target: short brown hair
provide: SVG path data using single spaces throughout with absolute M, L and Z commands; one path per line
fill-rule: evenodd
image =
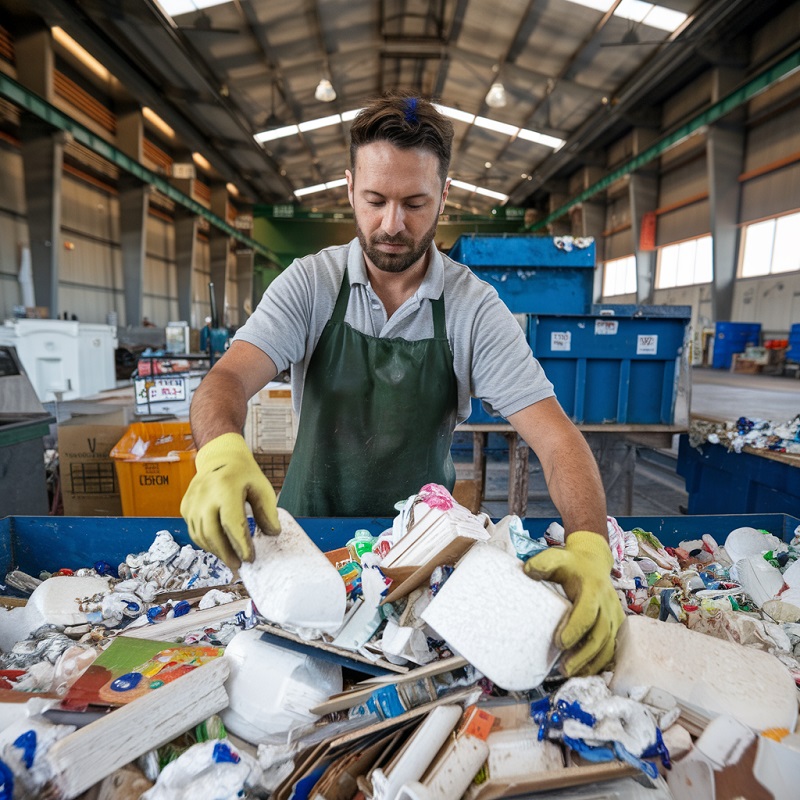
M 356 154 L 359 147 L 378 141 L 386 141 L 400 149 L 421 148 L 431 151 L 439 161 L 438 173 L 443 184 L 446 180 L 451 158 L 451 150 L 454 131 L 452 123 L 438 111 L 430 101 L 408 92 L 396 91 L 386 94 L 371 103 L 359 112 L 350 129 L 350 152 L 351 168 L 355 172 Z

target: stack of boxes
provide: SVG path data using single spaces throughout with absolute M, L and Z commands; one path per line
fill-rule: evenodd
M 244 437 L 258 464 L 277 492 L 282 487 L 294 447 L 297 430 L 297 419 L 292 408 L 292 396 L 290 384 L 275 381 L 270 383 L 250 399 L 245 425 Z

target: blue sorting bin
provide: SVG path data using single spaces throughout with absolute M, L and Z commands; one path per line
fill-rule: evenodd
M 467 234 L 458 238 L 449 252 L 451 258 L 468 266 L 479 277 L 494 287 L 503 301 L 513 313 L 570 314 L 581 314 L 588 312 L 592 299 L 596 251 L 594 240 L 585 240 L 585 246 L 566 249 L 557 245 L 561 238 L 536 236 L 531 234 Z
M 677 471 L 685 480 L 688 496 L 688 510 L 690 514 L 741 513 L 752 513 L 778 511 L 800 516 L 800 466 L 749 453 L 728 452 L 722 445 L 704 444 L 698 448 L 690 447 L 687 434 L 680 437 Z
M 168 530 L 180 545 L 191 543 L 183 518 L 127 517 L 114 518 L 82 517 L 9 516 L 0 520 L 0 569 L 3 575 L 16 568 L 35 576 L 44 570 L 52 572 L 60 568 L 75 569 L 91 565 L 100 559 L 112 564 L 121 563 L 128 554 L 148 550 L 158 531 Z M 618 522 L 625 530 L 640 527 L 653 533 L 667 546 L 676 546 L 681 540 L 698 538 L 709 532 L 720 542 L 736 527 L 747 526 L 766 530 L 787 542 L 791 539 L 800 519 L 781 513 L 703 515 L 701 516 L 617 517 Z M 298 518 L 299 524 L 322 550 L 331 550 L 345 545 L 357 529 L 366 529 L 375 535 L 392 526 L 390 518 Z M 524 519 L 524 527 L 535 537 L 542 536 L 548 526 L 556 517 Z
M 577 423 L 673 424 L 680 377 L 680 361 L 683 355 L 691 313 L 690 306 L 618 306 L 593 306 L 593 314 L 580 316 L 554 316 L 532 315 L 529 321 L 529 340 L 533 351 L 554 386 L 557 398 L 567 414 Z
M 729 322 L 716 322 L 715 327 L 715 332 L 713 348 L 712 367 L 719 369 L 730 369 L 733 355 L 744 352 L 748 346 L 760 344 L 761 323 Z
M 796 323 L 791 326 L 789 335 L 788 346 L 785 356 L 788 361 L 800 362 L 800 323 Z

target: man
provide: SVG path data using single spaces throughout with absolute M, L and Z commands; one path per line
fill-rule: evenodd
M 431 481 L 452 487 L 456 477 L 449 451 L 455 426 L 469 415 L 471 394 L 481 398 L 506 417 L 537 454 L 568 535 L 565 549 L 553 548 L 526 563 L 528 574 L 559 581 L 575 605 L 559 642 L 571 652 L 563 664 L 568 674 L 599 671 L 613 656 L 615 634 L 624 614 L 608 577 L 614 560 L 607 545 L 605 499 L 597 467 L 585 440 L 560 407 L 521 330 L 494 289 L 439 252 L 432 241 L 448 194 L 452 125 L 428 101 L 396 93 L 372 103 L 359 114 L 351 127 L 351 169 L 345 173 L 358 234 L 354 241 L 296 261 L 273 282 L 227 352 L 199 386 L 191 407 L 192 430 L 198 448 L 197 473 L 180 506 L 194 541 L 235 565 L 254 556 L 243 508 L 246 498 L 261 529 L 278 533 L 275 495 L 241 437 L 248 399 L 277 374 L 291 365 L 294 403 L 301 410 L 298 437 L 279 503 L 296 516 L 394 516 L 393 504 Z

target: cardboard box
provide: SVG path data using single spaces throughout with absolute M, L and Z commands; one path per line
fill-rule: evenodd
M 120 409 L 114 412 L 75 416 L 58 426 L 58 443 L 61 490 L 65 516 L 122 516 L 121 498 L 114 463 L 109 454 L 111 450 L 127 430 L 128 409 Z
M 757 374 L 761 372 L 762 366 L 758 361 L 751 359 L 744 358 L 743 354 L 733 354 L 732 361 L 731 371 L 736 373 L 751 374 Z

